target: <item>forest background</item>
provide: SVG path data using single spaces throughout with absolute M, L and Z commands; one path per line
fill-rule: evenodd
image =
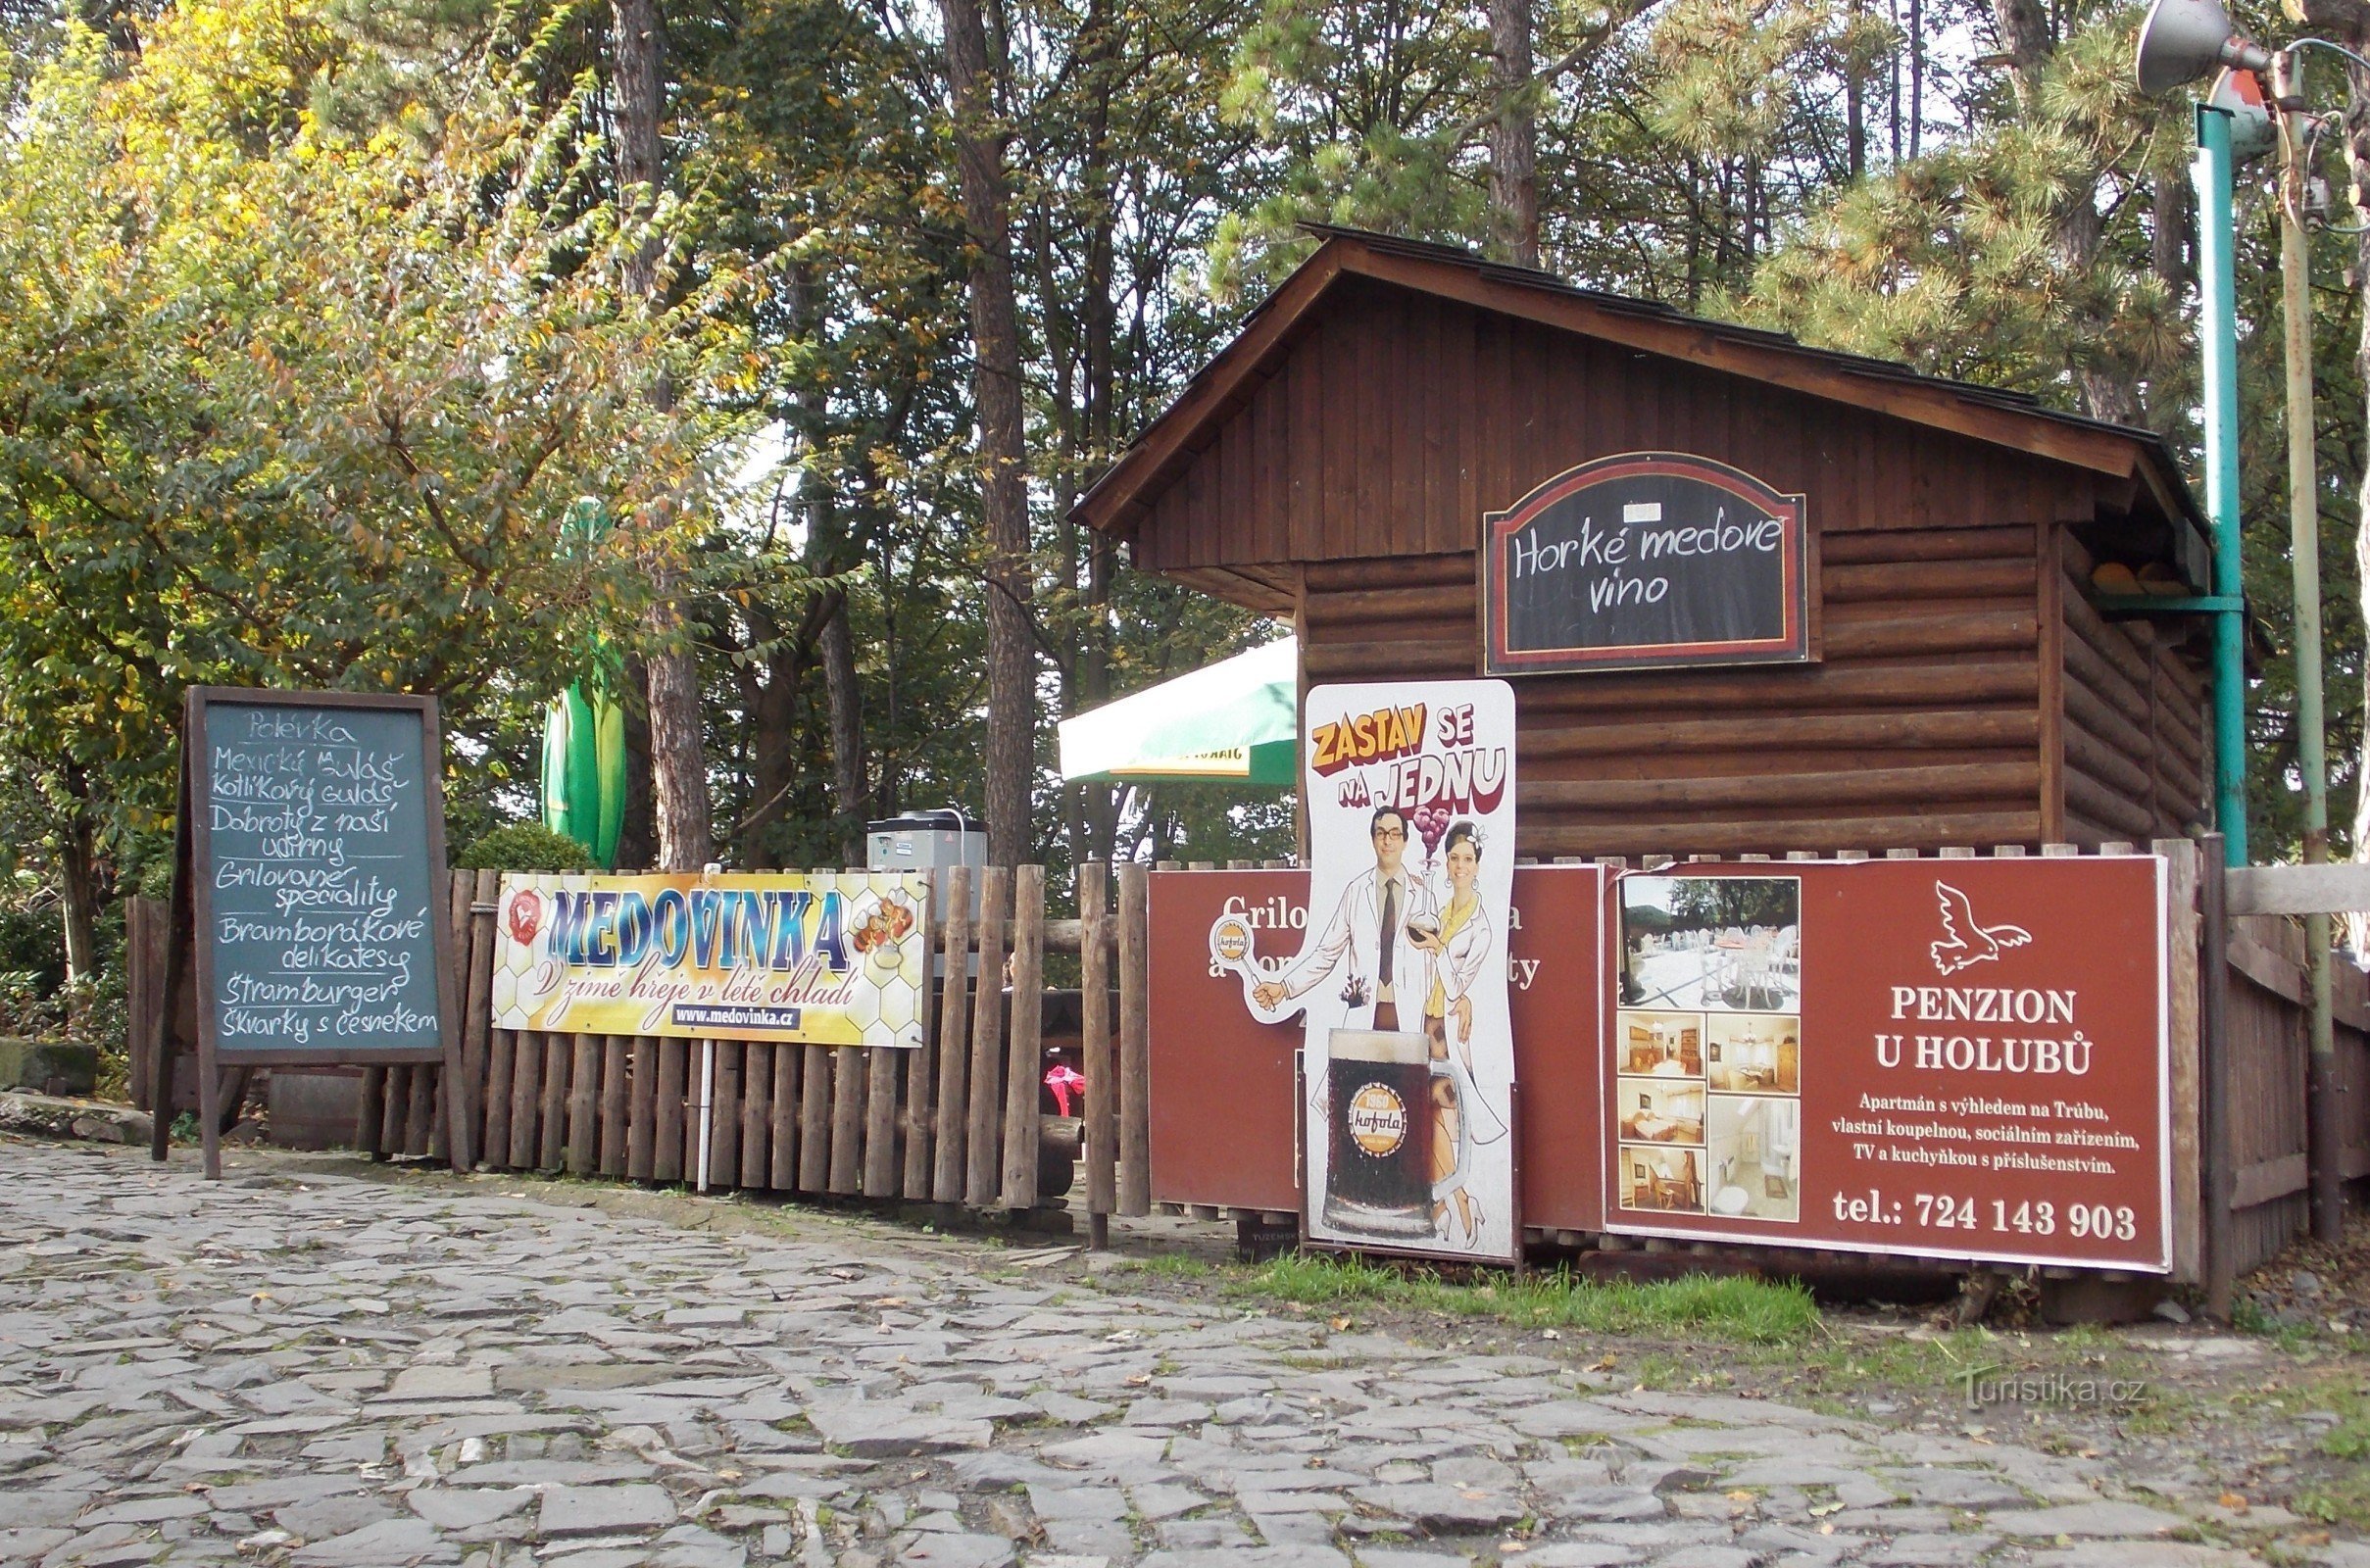
M 614 646 L 633 762 L 622 864 L 800 866 L 859 858 L 865 820 L 954 803 L 987 814 L 997 860 L 1263 857 L 1289 849 L 1290 805 L 1193 787 L 1061 786 L 1051 720 L 1265 640 L 1279 629 L 1139 573 L 1065 520 L 1069 505 L 1313 242 L 1295 226 L 1313 219 L 1459 243 L 1567 277 L 2160 429 L 2196 470 L 2196 297 L 2187 106 L 2139 99 L 2128 65 L 2139 7 L 2068 0 L 0 0 L 0 1033 L 115 1028 L 121 896 L 169 874 L 179 692 L 193 681 L 433 691 L 443 700 L 453 844 L 531 815 L 543 703 Z M 2249 697 L 2255 843 L 2291 855 L 2298 835 L 2274 207 L 2256 191 L 2239 213 L 2247 589 L 2266 650 Z M 2335 157 L 2336 222 L 2313 239 L 2333 795 L 2346 819 L 2361 778 L 2364 239 Z M 563 548 L 561 519 L 588 496 L 615 525 L 591 546 Z M 2314 0 L 2313 28 L 2361 48 L 2370 14 Z M 2315 95 L 2364 126 L 2361 84 L 2319 70 Z M 2249 0 L 2239 25 L 2276 44 L 2299 24 Z

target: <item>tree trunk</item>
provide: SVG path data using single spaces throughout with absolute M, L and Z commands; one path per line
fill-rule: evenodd
M 63 818 L 58 863 L 68 981 L 85 983 L 95 980 L 99 968 L 96 928 L 99 903 L 94 820 L 88 803 L 88 778 L 79 766 L 69 765 L 62 781 L 68 804 Z
M 655 573 L 659 595 L 648 623 L 658 645 L 648 658 L 648 698 L 656 849 L 660 869 L 696 870 L 708 862 L 714 850 L 710 793 L 704 752 L 704 713 L 697 653 L 684 636 L 675 573 L 663 564 Z M 628 223 L 647 224 L 656 211 L 666 172 L 661 127 L 664 105 L 664 25 L 657 0 L 613 0 L 611 58 L 617 167 L 620 210 Z M 656 307 L 659 290 L 660 236 L 646 230 L 625 261 L 625 291 Z M 663 373 L 654 378 L 650 396 L 662 412 L 672 409 L 673 390 Z
M 620 870 L 645 871 L 657 865 L 657 844 L 653 792 L 650 727 L 646 703 L 624 694 L 647 694 L 648 672 L 645 662 L 637 657 L 626 660 L 620 681 L 625 760 L 624 807 L 616 861 Z
M 1537 127 L 1529 84 L 1535 71 L 1532 0 L 1489 0 L 1492 56 L 1490 83 L 1496 110 L 1489 133 L 1492 249 L 1511 264 L 1536 269 L 1540 264 L 1540 216 L 1537 172 Z
M 834 804 L 839 824 L 843 865 L 863 865 L 866 852 L 866 762 L 864 749 L 862 693 L 856 666 L 847 597 L 841 593 L 819 631 L 818 649 L 824 679 L 831 741 Z
M 969 300 L 975 358 L 974 385 L 987 553 L 988 707 L 984 773 L 989 860 L 1000 865 L 1019 864 L 1030 847 L 1030 783 L 1034 768 L 1035 665 L 1029 623 L 1032 597 L 1020 364 L 1003 131 L 999 126 L 985 29 L 976 0 L 941 0 L 961 191 L 970 249 Z

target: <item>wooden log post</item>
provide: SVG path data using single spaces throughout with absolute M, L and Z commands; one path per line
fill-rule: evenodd
M 740 1174 L 741 1086 L 745 1045 L 738 1041 L 716 1040 L 713 1044 L 715 1066 L 710 1118 L 710 1149 L 707 1181 L 712 1189 L 738 1186 Z
M 966 1024 L 968 1013 L 970 920 L 969 915 L 970 868 L 958 864 L 944 872 L 945 907 L 942 948 L 944 970 L 941 980 L 933 1159 L 930 1196 L 939 1203 L 958 1203 L 963 1199 L 966 1162 L 968 1057 Z
M 1004 1108 L 1002 1181 L 1004 1206 L 1012 1210 L 1033 1207 L 1037 1199 L 1042 1063 L 1043 956 L 1046 867 L 1030 864 L 1016 868 L 1014 894 L 1012 999 Z
M 1118 1214 L 1134 1217 L 1151 1213 L 1149 1154 L 1149 873 L 1145 867 L 1131 863 L 1119 867 L 1118 961 L 1120 996 L 1120 1030 L 1118 1071 Z
M 638 1036 L 631 1039 L 628 1057 L 629 1084 L 626 1148 L 626 1175 L 629 1180 L 646 1183 L 654 1179 L 659 1099 L 657 1089 L 659 1043 L 651 1037 Z
M 2225 911 L 2224 835 L 2210 832 L 2199 840 L 2200 1024 L 2201 1152 L 2204 1221 L 2203 1255 L 2206 1314 L 2218 1321 L 2230 1321 L 2236 1275 L 2234 1205 L 2236 1199 L 2232 1105 L 2235 1090 L 2231 1075 L 2230 933 Z
M 781 1043 L 773 1048 L 769 1144 L 769 1187 L 778 1191 L 794 1191 L 798 1184 L 798 1119 L 800 1104 L 800 1070 L 804 1055 L 803 1047 Z
M 621 1178 L 627 1173 L 630 1041 L 627 1036 L 614 1035 L 603 1037 L 598 1138 L 598 1169 L 605 1177 Z
M 510 1112 L 508 1166 L 517 1171 L 535 1167 L 539 1145 L 537 1124 L 543 1077 L 545 1036 L 537 1031 L 518 1031 L 516 1037 L 516 1056 Z
M 773 1056 L 792 1048 L 777 1044 L 747 1043 L 742 1048 L 742 1069 L 739 1080 L 740 1102 L 738 1186 L 761 1191 L 770 1186 L 771 1095 L 773 1080 Z
M 982 903 L 978 925 L 978 967 L 972 1027 L 964 1201 L 975 1207 L 994 1206 L 1002 1193 L 1001 1143 L 998 1125 L 1001 1107 L 1004 1035 L 1004 959 L 1012 884 L 1012 868 L 993 865 L 984 869 Z
M 464 1010 L 448 1035 L 447 1069 L 441 1074 L 447 1147 L 454 1169 L 467 1172 L 477 1163 L 482 1116 L 482 1077 L 490 1005 L 492 947 L 492 917 L 490 908 L 482 920 L 474 913 L 481 888 L 498 873 L 470 869 L 449 871 L 449 936 L 454 984 L 450 995 Z
M 573 1036 L 546 1033 L 543 1059 L 544 1075 L 538 1116 L 538 1147 L 535 1164 L 539 1169 L 556 1171 L 562 1168 L 567 1139 L 568 1095 Z
M 797 1190 L 818 1194 L 829 1189 L 831 1162 L 831 1107 L 834 1048 L 813 1045 L 802 1048 Z
M 2199 865 L 2196 843 L 2183 839 L 2156 839 L 2150 847 L 2165 859 L 2170 1062 L 2173 1277 L 2192 1284 L 2203 1282 L 2203 1188 L 2201 1180 L 2200 1022 L 2200 978 Z
M 829 1131 L 828 1192 L 852 1197 L 861 1191 L 862 1152 L 866 1088 L 865 1050 L 851 1046 L 831 1048 L 831 1090 Z
M 1081 926 L 1081 999 L 1084 1152 L 1091 1247 L 1099 1250 L 1109 1246 L 1109 1219 L 1116 1207 L 1117 1109 L 1115 1100 L 1117 1061 L 1111 1017 L 1111 956 L 1107 914 L 1109 866 L 1102 862 L 1088 862 L 1077 877 L 1076 898 Z
M 679 1038 L 662 1038 L 658 1043 L 658 1068 L 654 1097 L 652 1180 L 664 1183 L 679 1182 L 684 1176 L 685 1124 L 684 1119 L 690 1042 Z
M 591 1174 L 596 1167 L 599 1143 L 596 1117 L 603 1050 L 602 1037 L 578 1034 L 572 1037 L 572 1067 L 568 1098 L 565 1163 L 568 1173 L 579 1176 Z
M 902 1152 L 901 1194 L 909 1200 L 928 1201 L 931 1186 L 932 1098 L 937 1072 L 938 1016 L 931 997 L 929 975 L 936 957 L 936 938 L 933 928 L 925 924 L 922 934 L 924 951 L 923 979 L 915 1009 L 924 1034 L 919 1047 L 905 1054 L 903 1068 L 903 1107 L 898 1123 Z M 946 875 L 944 868 L 933 872 L 927 918 L 934 920 L 943 917 Z

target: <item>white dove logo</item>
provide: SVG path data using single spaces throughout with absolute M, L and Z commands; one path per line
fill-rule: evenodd
M 1986 927 L 1976 921 L 1966 893 L 1939 880 L 1935 886 L 1946 939 L 1930 944 L 1930 954 L 1939 973 L 1947 976 L 1979 962 L 1997 959 L 2002 950 L 2029 945 L 2032 934 L 2019 926 L 2004 924 Z

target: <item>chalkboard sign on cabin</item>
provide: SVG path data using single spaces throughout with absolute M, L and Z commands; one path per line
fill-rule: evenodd
M 1507 675 L 1695 664 L 1807 662 L 1811 657 L 1807 545 L 1802 495 L 1785 495 L 1724 463 L 1684 454 L 1637 453 L 1597 460 L 1549 480 L 1506 511 L 1486 515 L 1481 567 L 1485 672 Z
M 253 1065 L 381 1064 L 454 1060 L 459 1017 L 451 976 L 440 780 L 441 749 L 435 700 L 425 697 L 208 687 L 187 692 L 170 986 L 190 985 L 209 1175 L 219 1169 L 215 1100 L 221 1071 Z M 169 1086 L 171 1043 L 166 1043 L 159 1082 Z

